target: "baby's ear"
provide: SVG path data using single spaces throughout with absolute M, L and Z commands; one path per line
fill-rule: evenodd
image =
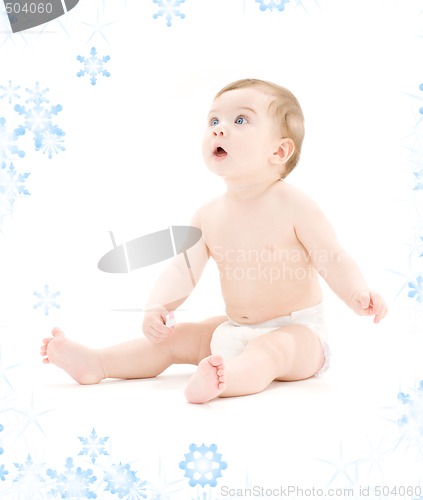
M 273 154 L 272 162 L 281 165 L 285 164 L 290 158 L 293 154 L 295 150 L 295 145 L 292 139 L 288 138 L 283 138 L 279 143 L 276 150 Z

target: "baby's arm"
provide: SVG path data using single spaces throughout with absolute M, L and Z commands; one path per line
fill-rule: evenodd
M 374 322 L 377 323 L 384 318 L 387 312 L 387 307 L 385 301 L 378 293 L 371 291 L 364 278 L 356 262 L 341 246 L 332 227 L 319 207 L 309 198 L 301 193 L 299 201 L 299 205 L 295 219 L 295 229 L 297 237 L 306 249 L 315 267 L 331 288 L 340 298 L 358 314 L 374 316 Z
M 192 292 L 196 283 L 200 278 L 209 257 L 208 251 L 203 239 L 202 237 L 196 244 L 185 252 L 187 256 L 180 254 L 173 258 L 170 263 L 158 278 L 148 299 L 145 309 L 143 328 L 144 334 L 153 342 L 160 342 L 167 336 L 170 330 L 173 325 L 166 325 L 169 312 L 173 311 L 179 307 L 188 297 Z M 194 216 L 191 225 L 195 227 L 201 228 L 200 216 L 198 211 Z

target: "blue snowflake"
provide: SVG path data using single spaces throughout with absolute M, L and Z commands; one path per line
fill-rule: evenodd
M 186 1 L 184 0 L 153 0 L 153 3 L 156 3 L 158 5 L 159 9 L 157 13 L 153 15 L 153 18 L 156 19 L 159 17 L 163 17 L 166 21 L 169 28 L 172 24 L 173 17 L 179 17 L 184 20 L 185 14 L 181 13 L 179 9 L 180 5 Z
M 14 99 L 19 99 L 20 96 L 18 92 L 17 92 L 20 88 L 20 86 L 15 86 L 13 85 L 11 80 L 10 79 L 7 86 L 1 85 L 0 86 L 0 99 L 7 99 L 9 104 L 11 104 Z
M 1 445 L 0 447 L 0 454 L 1 456 L 4 452 L 4 449 Z M 4 427 L 1 423 L 0 425 L 0 432 L 3 432 L 4 428 Z
M 21 196 L 26 196 L 30 195 L 25 183 L 31 173 L 18 173 L 11 162 L 8 169 L 6 163 L 0 165 L 0 199 L 3 198 L 12 206 L 16 199 Z
M 0 116 L 0 163 L 10 161 L 14 155 L 18 156 L 19 158 L 23 158 L 25 156 L 25 152 L 18 147 L 17 142 L 20 136 L 24 134 L 24 130 L 20 129 L 10 130 L 7 126 L 6 122 L 6 118 Z
M 19 173 L 11 162 L 8 168 L 6 162 L 0 163 L 0 231 L 1 231 L 3 219 L 12 214 L 14 205 L 17 198 L 28 196 L 30 195 L 25 183 L 30 174 L 28 173 Z
M 92 463 L 94 464 L 98 456 L 103 455 L 110 455 L 103 446 L 109 439 L 109 437 L 105 437 L 99 438 L 96 432 L 94 428 L 88 438 L 80 437 L 78 438 L 84 446 L 78 455 L 85 455 L 90 456 Z
M 46 147 L 46 141 L 49 145 L 52 141 L 51 137 L 56 135 L 55 142 L 63 142 L 62 138 L 65 134 L 57 125 L 53 124 L 53 117 L 58 115 L 62 110 L 62 105 L 57 105 L 47 106 L 49 101 L 45 96 L 49 89 L 41 89 L 38 81 L 33 89 L 25 89 L 30 96 L 26 101 L 28 107 L 17 104 L 14 107 L 15 111 L 25 119 L 24 124 L 15 129 L 15 134 L 22 135 L 27 131 L 33 132 L 35 151 L 43 150 L 43 153 L 47 153 L 51 160 L 53 152 L 57 153 L 60 150 L 64 150 L 63 146 L 56 148 Z
M 414 190 L 423 190 L 423 166 L 420 166 L 420 169 L 417 171 L 412 173 L 415 175 L 416 183 L 413 189 Z
M 42 89 L 40 86 L 39 82 L 36 82 L 34 88 L 31 89 L 27 88 L 26 91 L 29 95 L 28 99 L 25 101 L 28 103 L 32 102 L 36 104 L 49 103 L 49 101 L 46 95 L 48 91 L 49 93 L 49 89 L 47 88 Z
M 285 5 L 290 1 L 288 0 L 255 0 L 257 1 L 255 2 L 260 4 L 260 10 L 262 11 L 266 11 L 267 9 L 272 11 L 274 10 L 283 11 L 285 7 Z
M 128 500 L 139 500 L 143 498 L 147 498 L 145 486 L 146 482 L 141 480 L 136 476 L 136 472 L 132 471 L 129 464 L 125 464 L 119 463 L 118 465 L 114 464 L 111 467 L 105 474 L 104 479 L 107 484 L 105 491 L 109 491 L 113 495 L 117 495 L 120 499 L 125 498 Z
M 217 447 L 214 443 L 208 447 L 204 444 L 197 446 L 194 443 L 189 446 L 190 453 L 185 454 L 185 461 L 180 462 L 179 467 L 185 471 L 184 477 L 189 478 L 189 486 L 194 487 L 198 484 L 203 487 L 208 484 L 212 487 L 217 486 L 217 478 L 222 476 L 221 471 L 227 468 L 227 464 L 221 460 L 222 454 L 216 453 Z
M 18 472 L 18 474 L 13 481 L 15 483 L 14 489 L 18 488 L 22 498 L 30 498 L 36 490 L 39 494 L 43 488 L 44 489 L 46 482 L 42 475 L 42 470 L 43 465 L 34 463 L 30 455 L 29 454 L 25 463 L 13 463 Z
M 84 470 L 78 466 L 76 468 L 72 458 L 67 458 L 65 464 L 65 469 L 63 473 L 59 473 L 55 470 L 49 469 L 45 472 L 55 483 L 54 487 L 49 492 L 49 494 L 57 496 L 58 494 L 63 499 L 81 499 L 85 498 L 90 499 L 94 499 L 98 496 L 91 489 L 91 485 L 98 479 L 93 474 L 91 469 Z
M 420 450 L 422 448 L 423 430 L 423 380 L 418 383 L 417 388 L 414 388 L 407 393 L 400 392 L 397 397 L 402 406 L 402 410 L 397 422 L 401 429 L 403 434 L 401 439 L 417 445 Z
M 104 64 L 110 60 L 110 56 L 98 57 L 97 52 L 95 47 L 92 47 L 90 51 L 90 57 L 87 58 L 79 55 L 77 56 L 77 60 L 84 65 L 83 69 L 78 72 L 76 76 L 81 77 L 86 75 L 90 75 L 90 80 L 92 85 L 96 84 L 98 76 L 101 75 L 106 77 L 110 77 L 110 72 L 104 68 Z
M 33 292 L 33 294 L 39 301 L 35 304 L 34 304 L 33 308 L 36 309 L 40 307 L 44 308 L 44 313 L 46 316 L 49 315 L 50 309 L 52 307 L 59 309 L 60 305 L 56 303 L 56 299 L 60 294 L 60 292 L 50 292 L 49 286 L 45 285 L 43 292 Z
M 10 472 L 6 470 L 6 466 L 4 464 L 0 466 L 0 479 L 1 481 L 5 481 L 6 479 L 6 477 L 9 473 Z
M 63 134 L 57 134 L 53 129 L 46 129 L 40 138 L 40 140 L 37 144 L 39 145 L 38 149 L 42 150 L 43 153 L 47 155 L 50 160 L 53 156 L 53 153 L 57 154 L 61 151 L 65 151 L 64 143 Z
M 413 281 L 412 281 L 408 283 L 408 286 L 410 290 L 408 293 L 408 297 L 413 298 L 415 298 L 419 304 L 423 303 L 423 275 L 420 274 L 413 283 Z

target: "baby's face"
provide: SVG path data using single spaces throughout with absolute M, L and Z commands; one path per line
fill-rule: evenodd
M 270 174 L 274 175 L 275 169 L 271 162 L 280 144 L 281 134 L 269 109 L 272 98 L 266 94 L 254 88 L 244 88 L 226 92 L 214 100 L 211 111 L 208 116 L 208 124 L 203 143 L 203 155 L 206 164 L 211 171 L 223 177 L 227 180 L 257 181 Z

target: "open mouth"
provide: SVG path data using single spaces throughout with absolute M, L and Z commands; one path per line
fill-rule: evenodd
M 227 156 L 227 152 L 221 147 L 219 145 L 216 149 L 215 147 L 214 153 L 213 153 L 216 158 L 223 158 Z

